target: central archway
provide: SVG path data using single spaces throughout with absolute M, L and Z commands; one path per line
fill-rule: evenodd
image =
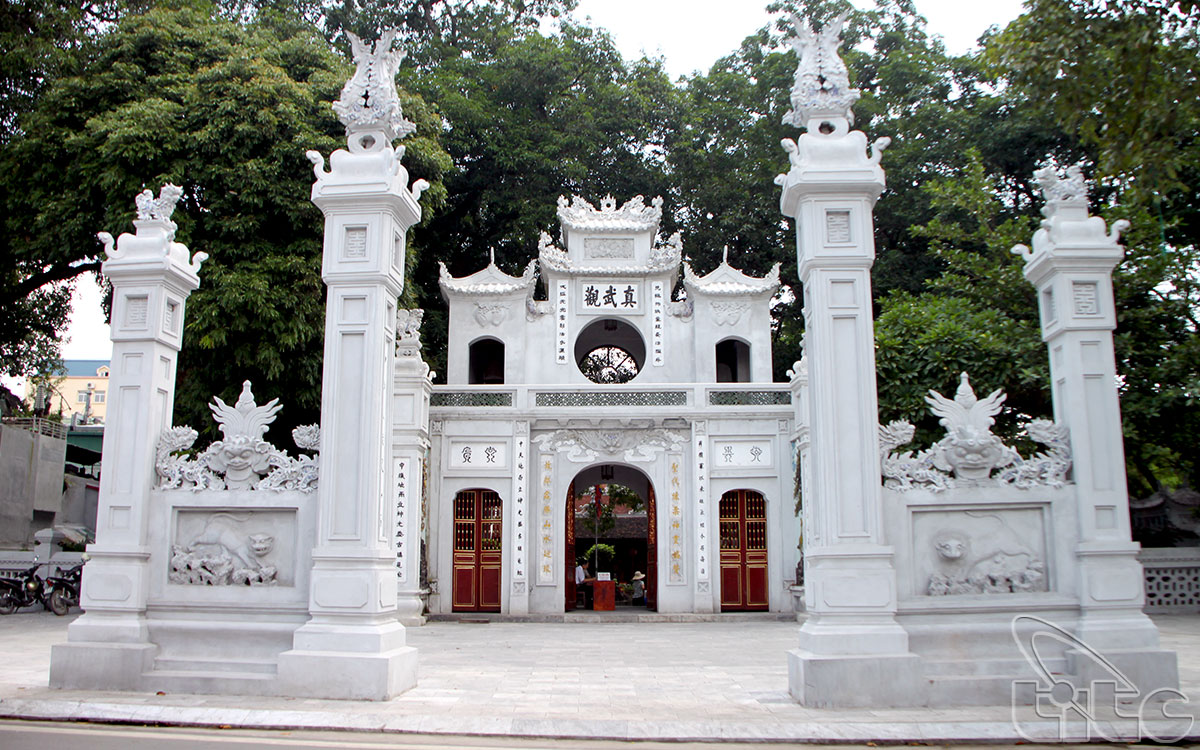
M 565 564 L 564 611 L 571 611 L 585 605 L 591 598 L 582 595 L 575 582 L 576 565 L 587 553 L 592 552 L 589 568 L 591 576 L 597 572 L 608 573 L 620 594 L 622 585 L 627 588 L 623 596 L 618 596 L 618 604 L 657 611 L 657 528 L 655 494 L 652 481 L 642 470 L 629 465 L 610 463 L 593 465 L 577 473 L 569 486 L 565 504 Z M 634 577 L 638 572 L 644 589 L 643 598 L 635 603 L 631 595 L 640 589 L 634 589 Z M 602 518 L 600 524 L 591 520 L 598 509 Z M 600 551 L 591 549 L 598 544 L 602 546 Z

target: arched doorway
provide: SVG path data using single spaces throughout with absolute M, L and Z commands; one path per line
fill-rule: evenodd
M 766 506 L 764 497 L 760 493 L 750 490 L 733 490 L 722 495 L 719 506 L 721 611 L 763 611 L 769 609 L 769 585 L 767 554 Z
M 585 599 L 575 585 L 575 566 L 580 559 L 592 551 L 589 569 L 593 576 L 597 571 L 595 563 L 599 557 L 600 571 L 609 573 L 618 586 L 632 587 L 635 574 L 641 573 L 645 601 L 634 605 L 629 597 L 618 597 L 619 606 L 643 606 L 652 611 L 657 610 L 657 537 L 655 492 L 649 477 L 638 469 L 620 464 L 603 464 L 590 467 L 578 473 L 569 487 L 565 504 L 565 611 L 571 611 L 584 604 Z M 599 524 L 592 520 L 598 508 L 603 518 Z M 601 546 L 599 554 L 591 548 L 597 544 Z
M 503 502 L 496 492 L 484 489 L 470 489 L 458 492 L 454 500 L 454 547 L 453 552 L 452 607 L 454 612 L 498 612 L 502 609 L 500 597 L 502 564 Z

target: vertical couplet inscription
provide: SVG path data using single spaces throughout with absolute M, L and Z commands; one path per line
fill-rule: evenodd
M 541 464 L 541 478 L 538 485 L 541 496 L 541 532 L 540 547 L 539 584 L 553 584 L 552 503 L 552 478 L 553 462 L 547 454 Z
M 652 365 L 661 367 L 665 364 L 664 341 L 665 297 L 665 287 L 663 282 L 657 280 L 651 284 L 652 292 L 652 316 L 653 320 L 652 341 Z
M 525 478 L 526 470 L 528 441 L 524 435 L 518 435 L 515 442 L 516 450 L 516 463 L 514 475 L 514 520 L 513 581 L 525 581 L 525 563 L 526 557 L 524 548 L 526 544 L 525 532 L 526 494 L 526 483 Z
M 709 446 L 705 436 L 699 433 L 695 438 L 696 481 L 697 485 L 696 506 L 696 522 L 697 582 L 702 584 L 709 581 L 708 550 L 707 546 L 709 526 L 708 502 L 708 452 Z
M 682 546 L 681 542 L 682 528 L 681 473 L 680 473 L 682 457 L 677 454 L 671 454 L 669 458 L 669 517 L 668 542 L 669 582 L 673 584 L 685 583 L 682 569 Z
M 393 479 L 395 490 L 396 516 L 396 530 L 395 534 L 397 569 L 397 575 L 399 582 L 403 583 L 407 581 L 406 561 L 406 513 L 408 502 L 408 491 L 411 466 L 409 459 L 405 458 L 396 458 L 393 464 Z
M 567 324 L 569 295 L 568 291 L 569 283 L 565 280 L 561 280 L 557 283 L 556 302 L 556 362 L 561 365 L 569 362 L 568 351 L 568 328 Z

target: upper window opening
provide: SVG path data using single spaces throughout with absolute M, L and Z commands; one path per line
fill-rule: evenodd
M 505 348 L 503 342 L 490 338 L 477 340 L 469 346 L 469 384 L 496 385 L 504 383 L 505 355 Z
M 624 321 L 613 319 L 600 319 L 592 322 L 580 332 L 575 345 L 575 357 L 580 371 L 591 381 L 602 384 L 625 383 L 635 379 L 645 362 L 645 345 L 641 335 L 635 327 Z
M 750 346 L 744 342 L 736 339 L 727 339 L 718 343 L 715 348 L 716 364 L 716 381 L 735 383 L 750 382 Z

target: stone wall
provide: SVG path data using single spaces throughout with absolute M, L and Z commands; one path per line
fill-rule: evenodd
M 66 439 L 29 429 L 22 425 L 0 424 L 0 547 L 18 547 L 31 544 L 33 532 L 53 522 L 53 514 L 57 513 L 61 504 L 63 472 L 66 447 Z

